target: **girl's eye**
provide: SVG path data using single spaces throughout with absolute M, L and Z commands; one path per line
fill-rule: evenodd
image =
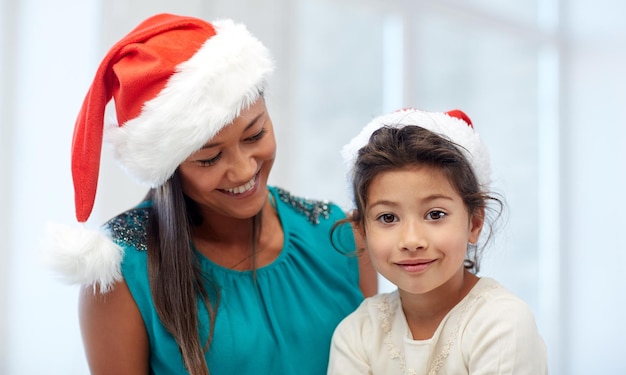
M 220 152 L 218 155 L 210 159 L 201 160 L 197 160 L 197 163 L 202 167 L 206 167 L 214 165 L 217 161 L 221 159 L 222 155 Z
M 395 215 L 387 213 L 379 216 L 377 219 L 379 221 L 386 224 L 395 222 L 396 220 L 397 222 Z
M 247 141 L 251 142 L 255 142 L 259 140 L 265 136 L 266 134 L 266 130 L 264 127 L 260 132 L 247 139 Z
M 446 213 L 441 211 L 435 210 L 428 213 L 427 212 L 426 218 L 429 220 L 439 220 L 444 219 L 442 218 L 446 216 Z

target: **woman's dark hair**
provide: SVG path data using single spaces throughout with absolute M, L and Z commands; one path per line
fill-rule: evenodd
M 185 367 L 191 375 L 209 375 L 205 354 L 211 344 L 216 315 L 220 300 L 220 287 L 214 279 L 201 270 L 198 260 L 192 249 L 192 227 L 200 225 L 204 219 L 196 203 L 184 194 L 178 170 L 164 184 L 149 191 L 144 200 L 152 200 L 152 209 L 148 229 L 148 272 L 150 285 L 156 310 L 162 323 L 173 336 L 179 346 Z M 256 277 L 256 262 L 257 244 L 261 229 L 261 211 L 252 218 L 251 263 L 254 277 Z M 208 329 L 207 339 L 204 344 L 200 342 L 197 303 L 199 297 L 208 312 L 210 322 Z M 259 97 L 263 99 L 264 93 L 259 91 Z
M 203 218 L 195 202 L 186 196 L 183 192 L 178 170 L 173 176 L 162 185 L 149 191 L 146 200 L 152 200 L 152 212 L 148 228 L 148 268 L 149 280 L 156 310 L 162 323 L 173 336 L 179 346 L 185 367 L 190 375 L 209 375 L 208 366 L 205 359 L 205 353 L 211 344 L 216 315 L 220 300 L 220 286 L 208 275 L 201 270 L 198 260 L 191 247 L 192 239 L 191 228 L 202 223 Z M 199 297 L 208 312 L 210 322 L 205 343 L 200 341 L 197 303 Z M 253 234 L 252 241 L 252 268 L 256 272 L 256 245 L 261 227 L 261 212 L 252 218 Z
M 461 197 L 470 215 L 486 213 L 490 207 L 489 202 L 495 202 L 499 207 L 497 214 L 498 216 L 502 207 L 502 201 L 486 192 L 482 191 L 470 163 L 463 154 L 460 146 L 445 138 L 433 132 L 418 126 L 405 126 L 401 128 L 389 127 L 383 127 L 375 131 L 367 144 L 359 150 L 352 172 L 352 192 L 356 209 L 348 220 L 356 223 L 365 230 L 365 223 L 364 216 L 369 186 L 375 177 L 384 172 L 400 169 L 415 165 L 421 165 L 433 167 L 443 172 L 454 189 Z M 465 268 L 475 273 L 479 272 L 481 253 L 481 248 L 469 249 L 465 261 Z M 492 228 L 488 223 L 489 231 L 486 242 L 491 238 Z
M 202 273 L 190 247 L 191 233 L 189 216 L 178 173 L 176 173 L 161 186 L 151 189 L 146 198 L 152 200 L 152 213 L 148 230 L 148 268 L 149 280 L 156 310 L 164 326 L 173 336 L 179 346 L 183 361 L 190 374 L 209 375 L 204 353 L 211 341 L 216 311 L 219 301 L 219 292 L 216 285 Z M 197 297 L 202 299 L 210 318 L 210 329 L 207 341 L 204 345 L 200 342 L 197 305 Z M 213 305 L 204 286 L 209 285 L 215 288 L 217 298 Z

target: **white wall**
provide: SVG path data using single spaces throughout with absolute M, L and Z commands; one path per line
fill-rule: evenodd
M 34 2 L 21 3 L 4 1 L 2 11 L 4 48 L 2 48 L 2 137 L 0 141 L 3 152 L 2 195 L 3 213 L 0 217 L 3 229 L 1 241 L 2 271 L 0 275 L 1 317 L 0 374 L 33 374 L 45 372 L 49 369 L 56 373 L 82 374 L 86 372 L 76 321 L 76 289 L 63 286 L 46 277 L 36 257 L 38 234 L 44 220 L 53 216 L 62 217 L 73 198 L 65 192 L 72 186 L 66 182 L 69 175 L 66 168 L 56 169 L 50 166 L 66 164 L 75 105 L 67 105 L 78 100 L 66 98 L 73 85 L 84 83 L 79 78 L 86 68 L 84 62 L 93 57 L 97 29 L 92 26 L 95 20 L 92 3 L 79 4 Z M 64 43 L 70 35 L 77 41 L 76 46 Z M 86 18 L 76 19 L 76 12 L 80 12 Z M 77 28 L 85 31 L 75 36 Z
M 626 5 L 618 0 L 550 0 L 502 2 L 491 0 L 456 1 L 252 0 L 211 1 L 123 0 L 0 0 L 0 337 L 0 374 L 87 374 L 77 321 L 77 288 L 58 283 L 37 261 L 38 237 L 46 220 L 74 223 L 69 152 L 74 119 L 100 59 L 110 45 L 147 16 L 160 10 L 209 18 L 231 17 L 244 22 L 274 53 L 278 66 L 267 100 L 278 133 L 279 151 L 272 181 L 302 195 L 333 199 L 347 206 L 343 169 L 337 155 L 340 146 L 374 115 L 406 104 L 439 111 L 456 106 L 468 111 L 492 151 L 497 187 L 507 195 L 510 219 L 487 258 L 483 273 L 495 276 L 531 303 L 549 347 L 552 374 L 626 374 L 626 362 L 620 359 L 621 338 L 625 336 L 626 282 L 621 278 L 626 252 L 617 234 L 626 227 L 625 208 L 626 115 L 622 110 L 626 97 L 626 31 L 622 20 Z M 136 203 L 145 192 L 122 174 L 105 148 L 96 206 L 89 223 L 95 226 Z M 539 8 L 549 4 L 556 12 Z
M 71 221 L 73 200 L 68 160 L 74 117 L 82 99 L 76 93 L 83 91 L 92 73 L 92 62 L 98 58 L 99 23 L 97 1 L 40 1 L 6 2 L 2 19 L 9 20 L 14 24 L 8 36 L 9 48 L 5 57 L 12 64 L 2 74 L 3 89 L 6 81 L 11 91 L 4 93 L 9 106 L 3 108 L 3 129 L 2 148 L 9 151 L 9 173 L 2 175 L 2 183 L 10 194 L 2 218 L 3 223 L 8 221 L 10 230 L 2 239 L 3 258 L 1 262 L 7 272 L 2 273 L 7 288 L 0 292 L 3 296 L 3 341 L 0 373 L 7 374 L 87 374 L 77 323 L 77 289 L 60 284 L 51 278 L 37 260 L 38 241 L 44 221 L 51 219 Z
M 567 187 L 563 197 L 564 239 L 562 253 L 567 274 L 566 305 L 563 312 L 565 352 L 569 355 L 564 372 L 568 374 L 626 374 L 623 339 L 626 335 L 626 283 L 624 269 L 626 262 L 626 246 L 621 235 L 626 227 L 626 218 L 623 213 L 626 209 L 626 138 L 626 68 L 626 31 L 623 20 L 626 9 L 624 2 L 603 0 L 596 2 L 573 2 L 566 16 L 567 26 L 572 32 L 564 90 L 569 95 L 563 111 L 566 167 L 563 171 L 563 186 Z
M 10 247 L 6 244 L 12 230 L 10 214 L 11 210 L 11 186 L 5 182 L 10 181 L 7 177 L 12 175 L 12 145 L 9 141 L 12 137 L 12 127 L 5 125 L 11 123 L 13 102 L 11 99 L 13 91 L 13 79 L 4 72 L 14 71 L 15 61 L 12 57 L 15 53 L 15 44 L 10 37 L 14 31 L 14 23 L 12 18 L 6 15 L 15 13 L 11 9 L 14 5 L 2 0 L 0 4 L 0 132 L 0 176 L 5 176 L 0 181 L 0 206 L 8 213 L 0 216 L 0 373 L 3 373 L 3 365 L 8 361 L 6 331 L 9 324 L 7 311 L 8 299 L 7 292 L 9 284 L 8 276 Z

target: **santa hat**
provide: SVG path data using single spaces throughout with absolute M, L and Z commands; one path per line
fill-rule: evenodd
M 343 147 L 342 156 L 350 175 L 354 166 L 359 150 L 367 144 L 372 134 L 381 127 L 401 128 L 410 125 L 419 126 L 445 137 L 460 146 L 461 151 L 470 163 L 482 190 L 486 192 L 489 188 L 491 171 L 489 155 L 486 147 L 475 130 L 469 117 L 463 112 L 459 110 L 452 110 L 444 113 L 436 112 L 428 112 L 415 109 L 404 109 L 376 117 L 365 126 L 359 134 Z
M 225 20 L 209 23 L 199 19 L 168 14 L 159 14 L 144 21 L 112 47 L 99 66 L 76 120 L 72 146 L 72 175 L 74 184 L 76 217 L 79 223 L 85 223 L 91 214 L 95 200 L 103 140 L 105 108 L 110 100 L 114 101 L 117 124 L 106 128 L 107 139 L 112 145 L 116 159 L 127 173 L 141 183 L 149 187 L 157 187 L 167 181 L 186 158 L 199 149 L 259 98 L 273 69 L 273 63 L 267 49 L 240 24 Z M 100 232 L 55 228 L 51 234 L 55 239 L 47 246 L 54 251 L 46 256 L 51 265 L 70 281 L 90 284 L 97 283 L 105 289 L 120 278 L 121 249 Z

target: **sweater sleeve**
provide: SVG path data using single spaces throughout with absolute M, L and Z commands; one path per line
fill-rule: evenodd
M 367 337 L 368 326 L 367 321 L 369 320 L 363 304 L 356 311 L 344 319 L 337 327 L 332 338 L 328 371 L 327 375 L 343 375 L 372 374 L 372 372 L 364 344 L 369 341 Z

